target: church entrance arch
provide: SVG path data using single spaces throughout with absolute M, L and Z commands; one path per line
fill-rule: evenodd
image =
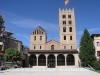
M 48 68 L 55 68 L 55 56 L 52 54 L 51 53 L 48 57 L 48 66 L 47 64 Z
M 73 55 L 72 54 L 68 54 L 67 57 L 67 64 L 68 66 L 73 65 L 75 65 L 75 60 Z
M 45 54 L 44 56 L 43 54 L 39 56 L 38 59 L 38 66 L 46 66 L 46 59 Z
M 36 56 L 33 54 L 31 56 L 30 54 L 29 61 L 30 66 L 36 66 L 37 60 Z
M 57 66 L 65 66 L 65 58 L 63 54 L 59 54 L 57 57 Z

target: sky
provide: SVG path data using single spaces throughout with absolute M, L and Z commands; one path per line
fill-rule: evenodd
M 64 2 L 66 1 L 64 0 L 0 0 L 0 15 L 3 15 L 5 23 L 4 24 L 6 28 L 6 30 L 12 31 L 15 34 L 11 35 L 13 36 L 18 40 L 22 41 L 23 43 L 23 45 L 30 47 L 30 33 L 40 25 L 41 26 L 47 31 L 47 41 L 51 40 L 52 38 L 53 35 L 55 40 L 59 42 L 59 8 L 64 9 L 70 8 L 70 9 L 74 8 L 75 15 L 76 31 L 76 44 L 78 48 L 80 41 L 80 39 L 81 37 L 85 28 L 89 30 L 90 35 L 100 33 L 100 0 L 69 0 L 69 3 L 65 6 Z

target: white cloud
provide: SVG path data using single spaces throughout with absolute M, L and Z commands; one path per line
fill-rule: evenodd
M 18 36 L 23 37 L 28 40 L 29 40 L 29 37 L 24 34 L 20 34 L 18 33 L 14 35 Z
M 58 31 L 59 27 L 58 29 L 59 25 L 57 24 L 50 23 L 42 20 L 33 19 L 27 18 L 25 18 L 21 16 L 15 15 L 15 14 L 3 11 L 5 15 L 5 21 L 11 23 L 14 27 L 14 25 L 17 26 L 24 28 L 33 28 L 33 29 L 40 25 L 41 26 L 46 30 L 51 31 Z
M 45 21 L 38 20 L 30 19 L 21 19 L 17 20 L 11 20 L 11 23 L 18 26 L 25 28 L 37 28 L 35 27 L 39 26 L 40 23 L 40 27 L 41 25 L 44 29 L 49 30 L 57 30 L 57 27 L 59 27 L 55 24 L 49 23 Z
M 100 28 L 93 28 L 88 30 L 90 32 L 91 32 L 95 31 L 100 30 Z
M 99 31 L 100 29 L 100 28 L 92 28 L 87 30 L 90 32 Z M 79 31 L 76 33 L 80 34 L 83 34 L 84 29 L 83 31 Z

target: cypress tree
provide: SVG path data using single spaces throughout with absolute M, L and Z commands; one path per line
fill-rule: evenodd
M 96 60 L 95 53 L 95 48 L 93 42 L 93 40 L 90 35 L 87 29 L 85 29 L 80 41 L 80 46 L 79 57 L 81 61 L 84 65 L 82 66 L 88 66 L 89 65 L 93 66 L 94 61 Z

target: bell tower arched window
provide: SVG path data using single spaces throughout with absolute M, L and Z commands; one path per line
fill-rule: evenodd
M 69 32 L 72 32 L 72 27 L 69 27 Z
M 66 27 L 63 27 L 63 32 L 66 32 Z
M 34 36 L 34 40 L 36 40 L 36 36 Z
M 66 40 L 66 36 L 64 36 L 64 40 Z

